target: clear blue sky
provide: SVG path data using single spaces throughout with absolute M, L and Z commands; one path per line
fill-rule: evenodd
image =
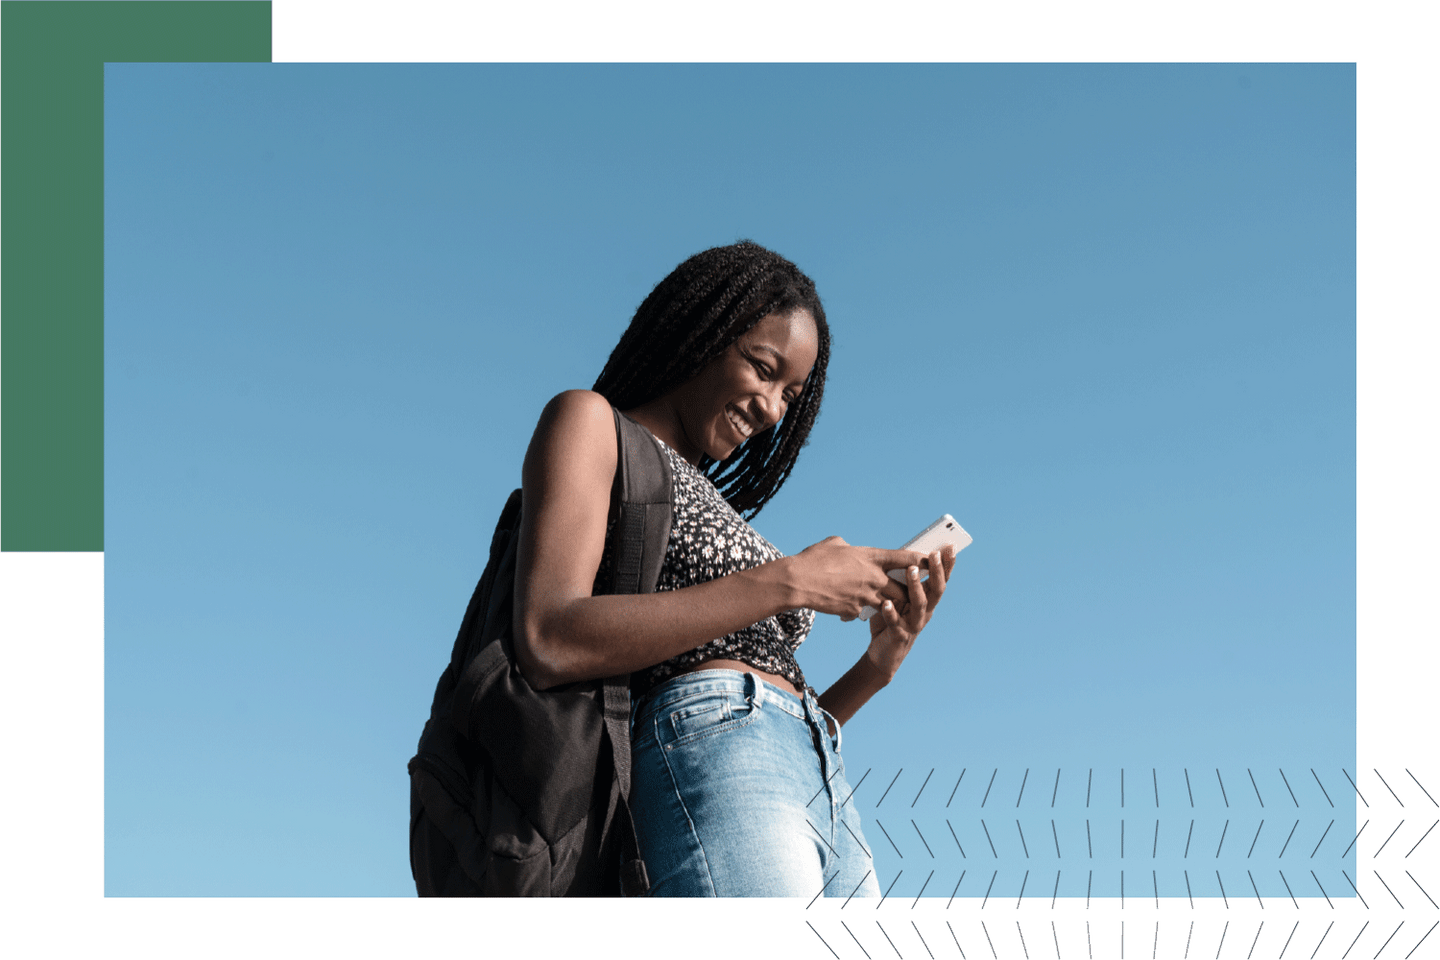
M 590 384 L 641 298 L 683 257 L 746 236 L 789 255 L 818 282 L 835 338 L 825 409 L 791 481 L 755 525 L 787 553 L 831 534 L 893 546 L 945 511 L 974 535 L 943 606 L 896 682 L 844 728 L 844 753 L 869 825 L 878 816 L 903 854 L 867 825 L 884 886 L 902 867 L 920 889 L 910 852 L 951 824 L 968 857 L 999 822 L 990 869 L 1023 871 L 1016 826 L 1073 850 L 1092 818 L 1097 895 L 1115 895 L 1119 821 L 1126 820 L 1126 862 L 1155 835 L 1162 878 L 1179 875 L 1182 822 L 1200 815 L 1210 858 L 1224 820 L 1250 844 L 1257 823 L 1293 787 L 1302 834 L 1351 815 L 1341 768 L 1355 772 L 1355 81 L 1353 66 L 492 66 L 108 64 L 106 71 L 106 893 L 409 895 L 407 761 L 537 414 L 550 394 Z M 799 659 L 821 688 L 863 652 L 865 628 L 822 617 Z M 1199 814 L 1171 812 L 1189 773 Z M 944 890 L 963 864 L 936 849 Z

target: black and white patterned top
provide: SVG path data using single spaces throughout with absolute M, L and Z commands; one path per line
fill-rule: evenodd
M 655 591 L 681 589 L 778 559 L 784 554 L 757 533 L 699 470 L 661 441 L 670 461 L 674 482 L 674 511 L 666 552 Z M 807 685 L 794 653 L 812 629 L 814 610 L 800 608 L 788 610 L 736 632 L 710 641 L 633 676 L 632 687 L 640 695 L 688 667 L 714 659 L 738 660 L 768 673 L 782 676 L 803 690 Z M 608 544 L 595 583 L 607 582 L 611 554 Z

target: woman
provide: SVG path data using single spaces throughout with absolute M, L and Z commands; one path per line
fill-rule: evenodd
M 819 412 L 829 352 L 829 331 L 814 284 L 784 257 L 748 241 L 704 251 L 681 264 L 646 297 L 592 391 L 567 391 L 547 404 L 526 456 L 523 473 L 524 510 L 516 576 L 516 653 L 525 676 L 536 689 L 631 672 L 634 693 L 632 795 L 639 844 L 655 895 L 732 896 L 877 895 L 878 888 L 839 756 L 841 726 L 894 675 L 943 593 L 955 556 L 853 547 L 834 536 L 786 558 L 745 523 L 781 488 Z M 664 443 L 676 481 L 673 528 L 655 594 L 592 596 L 608 565 L 607 517 L 618 456 L 612 404 Z M 817 697 L 793 656 L 818 611 L 854 619 L 866 605 L 877 608 L 866 653 L 836 684 Z M 904 587 L 886 574 L 902 567 L 908 571 Z

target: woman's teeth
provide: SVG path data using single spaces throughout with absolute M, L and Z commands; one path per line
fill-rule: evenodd
M 751 426 L 732 409 L 726 408 L 726 414 L 729 420 L 740 434 L 747 439 L 752 436 L 753 430 Z

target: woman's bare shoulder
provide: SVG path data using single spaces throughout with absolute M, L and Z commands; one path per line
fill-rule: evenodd
M 614 417 L 611 405 L 602 395 L 590 390 L 573 389 L 559 393 L 547 403 L 540 417 L 531 446 L 532 453 L 538 451 L 548 459 L 553 456 L 572 463 L 578 460 L 588 461 L 601 470 L 613 473 L 617 454 Z

